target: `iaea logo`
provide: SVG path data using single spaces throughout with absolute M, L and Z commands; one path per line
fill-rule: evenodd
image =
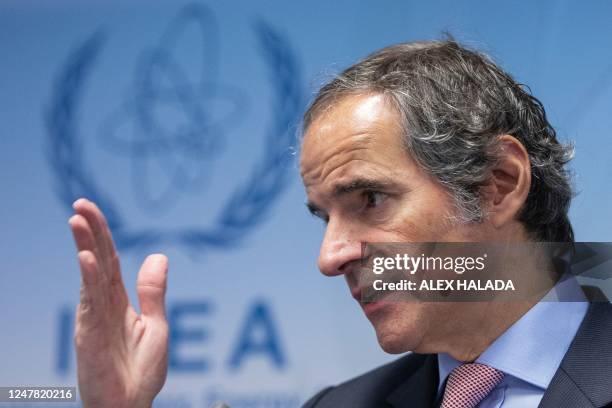
M 238 120 L 245 109 L 243 91 L 218 80 L 218 31 L 215 18 L 211 11 L 201 5 L 189 5 L 183 9 L 167 28 L 157 46 L 142 53 L 138 61 L 133 83 L 127 97 L 119 101 L 118 106 L 102 125 L 102 148 L 130 161 L 131 188 L 143 210 L 149 213 L 158 213 L 187 197 L 193 189 L 201 189 L 206 183 L 210 168 L 225 149 L 224 136 Z M 258 21 L 253 28 L 270 80 L 272 99 L 270 109 L 272 116 L 265 133 L 263 156 L 225 199 L 222 209 L 206 227 L 182 229 L 152 228 L 138 229 L 129 223 L 114 198 L 96 179 L 94 169 L 88 167 L 84 159 L 78 128 L 78 110 L 84 86 L 105 43 L 103 32 L 96 32 L 73 50 L 60 70 L 53 89 L 46 120 L 50 144 L 48 157 L 56 183 L 58 197 L 70 212 L 73 200 L 81 196 L 95 200 L 105 213 L 119 249 L 141 249 L 164 242 L 175 243 L 198 252 L 208 248 L 229 248 L 238 244 L 252 228 L 264 220 L 274 202 L 287 186 L 290 173 L 288 167 L 293 161 L 294 130 L 303 106 L 302 80 L 295 54 L 286 40 L 266 22 Z M 197 51 L 204 62 L 197 81 L 189 81 L 184 69 L 172 55 L 185 27 L 196 27 L 201 36 L 201 46 Z M 160 185 L 158 177 L 152 182 L 149 171 L 153 162 L 165 171 L 165 184 Z M 173 115 L 158 113 L 165 110 L 173 110 Z

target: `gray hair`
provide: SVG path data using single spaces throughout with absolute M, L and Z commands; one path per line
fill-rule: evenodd
M 541 102 L 484 54 L 467 48 L 450 39 L 441 41 L 402 43 L 379 50 L 342 72 L 320 90 L 304 116 L 303 126 L 305 131 L 315 118 L 340 98 L 353 94 L 376 93 L 383 94 L 400 113 L 404 132 L 403 142 L 407 151 L 424 170 L 436 178 L 453 195 L 461 220 L 468 222 L 480 222 L 486 215 L 482 211 L 480 189 L 489 178 L 499 150 L 499 136 L 511 134 L 525 146 L 530 159 L 532 180 L 527 199 L 518 217 L 535 240 L 554 242 L 574 242 L 573 232 L 568 214 L 572 193 L 570 175 L 565 166 L 573 156 L 573 146 L 558 143 L 555 131 L 548 121 Z

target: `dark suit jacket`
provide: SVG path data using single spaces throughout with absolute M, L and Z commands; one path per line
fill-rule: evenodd
M 587 408 L 612 406 L 612 305 L 608 303 L 592 303 L 576 335 L 544 395 L 539 408 Z M 323 390 L 308 401 L 302 408 L 426 408 L 435 407 L 440 402 L 436 400 L 438 384 L 437 355 L 410 354 L 340 385 Z

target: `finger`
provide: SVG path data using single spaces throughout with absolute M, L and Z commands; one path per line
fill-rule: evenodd
M 147 257 L 143 263 L 139 272 L 137 280 L 137 293 L 141 311 L 143 315 L 165 319 L 165 295 L 167 284 L 167 278 L 168 262 L 167 257 L 161 254 L 154 254 Z
M 78 256 L 82 279 L 81 282 L 81 293 L 79 309 L 79 322 L 87 327 L 97 325 L 100 320 L 104 315 L 104 310 L 106 303 L 104 285 L 101 284 L 101 278 L 97 260 L 93 252 L 86 250 L 78 252 Z
M 71 217 L 68 222 L 72 231 L 75 243 L 78 251 L 88 250 L 94 252 L 95 255 L 98 255 L 96 246 L 92 230 L 87 221 L 84 217 L 79 214 L 76 214 Z
M 73 206 L 76 212 L 84 217 L 88 222 L 92 230 L 95 241 L 98 248 L 100 259 L 104 268 L 103 272 L 106 273 L 110 280 L 114 283 L 121 281 L 120 267 L 119 260 L 111 234 L 106 219 L 96 204 L 88 200 L 82 198 L 74 202 Z
M 76 244 L 79 251 L 87 250 L 92 251 L 97 259 L 100 259 L 99 251 L 91 228 L 87 220 L 81 214 L 76 214 L 69 220 Z M 107 274 L 101 273 L 99 277 L 105 285 L 110 287 L 104 289 L 110 297 L 109 300 L 110 304 L 115 305 L 121 308 L 128 303 L 127 293 L 119 273 L 115 275 L 115 280 L 109 279 Z M 116 261 L 118 265 L 118 258 L 115 251 L 114 256 L 117 257 Z
M 96 243 L 100 251 L 100 255 L 104 258 L 99 260 L 101 261 L 106 259 L 110 256 L 111 248 L 112 248 L 109 244 L 105 235 L 105 231 L 106 220 L 96 205 L 92 202 L 83 198 L 81 198 L 74 202 L 73 207 L 76 213 L 79 214 L 85 218 L 89 224 L 93 233 Z

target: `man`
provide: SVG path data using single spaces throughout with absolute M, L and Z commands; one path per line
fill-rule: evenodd
M 571 150 L 559 144 L 540 103 L 486 57 L 452 41 L 401 44 L 380 50 L 350 68 L 322 88 L 304 117 L 301 169 L 310 211 L 327 223 L 318 263 L 325 276 L 343 275 L 351 291 L 375 329 L 380 346 L 389 353 L 413 352 L 398 360 L 338 386 L 327 388 L 306 403 L 306 407 L 519 407 L 601 407 L 612 401 L 612 309 L 609 304 L 539 302 L 539 297 L 508 302 L 362 302 L 363 282 L 359 270 L 363 242 L 573 242 L 573 233 L 567 214 L 572 193 L 564 166 L 571 157 Z M 139 317 L 130 307 L 121 280 L 118 261 L 104 217 L 92 202 L 82 199 L 75 203 L 76 214 L 70 221 L 79 252 L 83 283 L 75 335 L 80 392 L 86 406 L 149 406 L 163 384 L 166 372 L 167 325 L 164 314 L 167 260 L 161 254 L 148 257 L 138 275 L 138 294 L 142 312 Z M 580 289 L 568 279 L 569 291 Z

